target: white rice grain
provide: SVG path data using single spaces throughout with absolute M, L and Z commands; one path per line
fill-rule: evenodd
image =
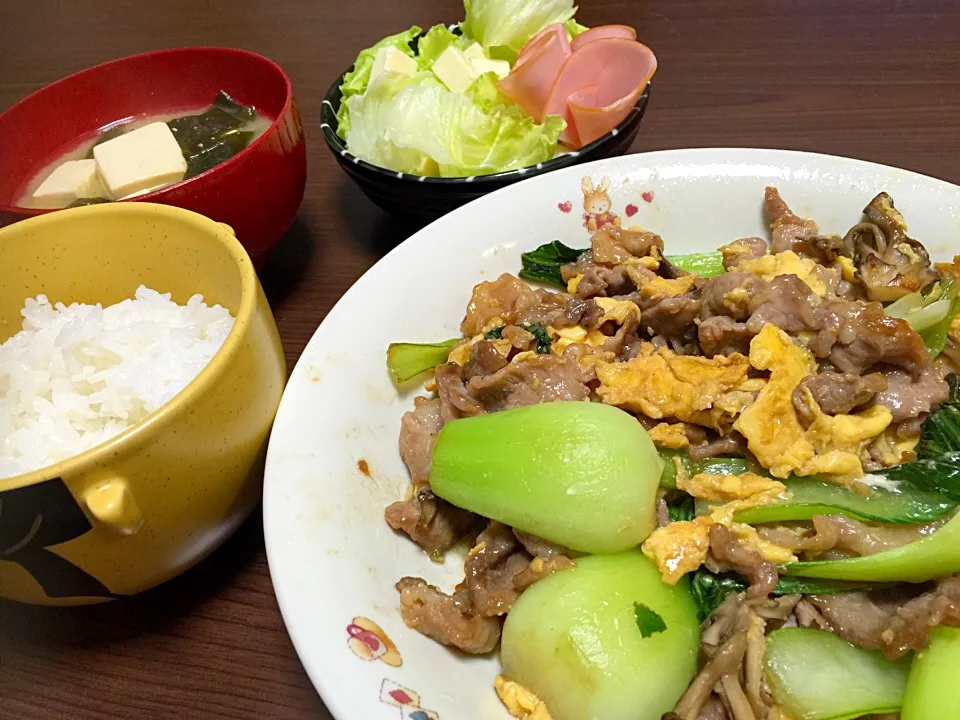
M 22 331 L 0 344 L 0 478 L 18 475 L 72 457 L 109 439 L 154 412 L 180 392 L 213 359 L 235 323 L 229 311 L 218 305 L 210 307 L 196 294 L 183 306 L 173 303 L 171 296 L 140 286 L 132 298 L 110 306 L 52 303 L 43 294 L 24 302 Z

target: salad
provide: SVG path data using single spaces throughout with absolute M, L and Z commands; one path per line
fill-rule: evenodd
M 527 167 L 551 159 L 556 153 L 583 147 L 615 128 L 630 113 L 656 69 L 656 59 L 650 50 L 637 41 L 634 29 L 623 26 L 606 26 L 589 29 L 575 22 L 573 0 L 465 0 L 466 19 L 457 26 L 437 25 L 424 32 L 417 26 L 386 38 L 361 52 L 342 82 L 337 132 L 350 152 L 368 162 L 395 171 L 424 176 L 456 177 L 496 173 Z
M 458 338 L 427 345 L 397 343 L 388 348 L 388 367 L 398 385 L 425 378 L 427 392 L 401 420 L 399 447 L 412 479 L 408 496 L 386 508 L 386 522 L 438 559 L 462 541 L 468 542 L 463 581 L 449 592 L 416 577 L 402 577 L 396 585 L 403 622 L 435 641 L 469 654 L 501 653 L 502 669 L 494 687 L 510 713 L 526 720 L 841 720 L 863 717 L 910 720 L 960 717 L 960 696 L 950 682 L 960 661 L 960 260 L 935 264 L 886 193 L 877 194 L 844 236 L 822 233 L 814 220 L 797 216 L 774 187 L 763 197 L 772 235 L 734 240 L 714 253 L 674 256 L 653 232 L 607 224 L 594 231 L 589 248 L 573 249 L 555 241 L 522 255 L 519 277 L 507 274 L 474 287 Z

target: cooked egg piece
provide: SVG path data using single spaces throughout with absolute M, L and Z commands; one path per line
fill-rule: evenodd
M 659 423 L 652 428 L 648 432 L 655 445 L 662 448 L 677 449 L 683 449 L 690 445 L 689 440 L 686 434 L 686 425 L 683 423 Z
M 656 529 L 641 545 L 642 552 L 656 564 L 665 583 L 674 585 L 686 574 L 699 568 L 706 559 L 709 549 L 709 527 L 715 523 L 710 517 L 699 517 L 689 521 L 672 522 L 665 526 Z
M 817 294 L 822 296 L 827 293 L 828 287 L 820 277 L 821 267 L 814 260 L 807 258 L 801 258 L 791 250 L 780 253 L 742 260 L 733 268 L 737 271 L 751 273 L 768 280 L 781 275 L 793 274 L 797 276 Z
M 515 682 L 498 675 L 494 682 L 496 691 L 501 701 L 512 716 L 521 720 L 551 720 L 551 717 L 545 705 L 536 694 Z
M 677 487 L 695 498 L 723 502 L 746 499 L 757 495 L 771 493 L 775 496 L 786 492 L 786 486 L 781 482 L 747 471 L 741 475 L 702 473 L 689 477 L 685 475 L 677 477 Z
M 659 299 L 683 295 L 691 291 L 694 287 L 697 276 L 692 274 L 673 279 L 658 277 L 654 278 L 644 283 L 639 289 L 641 297 Z
M 883 432 L 893 417 L 887 408 L 876 406 L 857 414 L 830 416 L 822 412 L 810 393 L 806 391 L 805 400 L 815 418 L 808 430 L 803 427 L 793 403 L 793 394 L 802 379 L 817 372 L 817 366 L 812 354 L 797 344 L 781 329 L 769 324 L 751 341 L 750 362 L 755 369 L 770 371 L 770 378 L 755 400 L 741 412 L 733 427 L 747 439 L 748 447 L 762 465 L 777 477 L 786 477 L 791 473 L 802 475 L 826 474 L 841 483 L 863 475 L 860 453 L 871 439 Z
M 745 356 L 738 354 L 708 358 L 697 356 L 680 356 L 665 348 L 657 348 L 650 343 L 644 343 L 638 356 L 625 362 L 610 363 L 600 362 L 596 364 L 597 375 L 601 384 L 597 392 L 602 402 L 644 414 L 654 419 L 673 418 L 686 422 L 715 427 L 721 418 L 708 412 L 725 393 L 735 390 L 748 379 L 749 361 Z

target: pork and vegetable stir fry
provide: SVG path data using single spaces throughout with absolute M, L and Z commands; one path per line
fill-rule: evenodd
M 400 452 L 413 478 L 408 497 L 386 508 L 386 521 L 436 558 L 468 540 L 463 580 L 450 594 L 416 577 L 398 581 L 402 617 L 409 627 L 464 653 L 487 654 L 500 647 L 504 666 L 495 688 L 512 715 L 535 720 L 816 720 L 960 717 L 958 701 L 942 683 L 960 659 L 960 439 L 960 258 L 935 264 L 885 192 L 875 196 L 845 236 L 823 234 L 814 221 L 795 215 L 774 187 L 763 197 L 771 235 L 733 240 L 715 253 L 671 256 L 660 236 L 639 228 L 601 227 L 580 251 L 555 241 L 523 255 L 519 277 L 508 275 L 475 286 L 457 339 L 430 345 L 395 344 L 388 351 L 388 366 L 399 383 L 428 372 L 426 390 L 400 424 Z

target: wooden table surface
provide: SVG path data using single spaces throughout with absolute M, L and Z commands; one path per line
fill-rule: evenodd
M 655 92 L 633 151 L 704 146 L 779 147 L 845 155 L 900 166 L 960 183 L 960 5 L 950 0 L 712 0 L 584 0 L 578 19 L 588 25 L 610 22 L 632 24 L 660 59 Z M 243 47 L 272 57 L 292 76 L 307 132 L 309 178 L 298 221 L 262 275 L 273 304 L 290 368 L 333 303 L 380 255 L 417 229 L 382 214 L 342 175 L 328 153 L 319 129 L 319 106 L 327 86 L 364 46 L 415 23 L 424 26 L 463 18 L 458 0 L 149 0 L 0 0 L 0 110 L 56 78 L 106 60 L 156 48 L 204 44 Z M 0 601 L 0 719 L 170 718 L 329 719 L 289 643 L 272 591 L 258 511 L 237 535 L 205 562 L 180 578 L 141 596 L 104 606 L 64 610 L 30 608 Z

